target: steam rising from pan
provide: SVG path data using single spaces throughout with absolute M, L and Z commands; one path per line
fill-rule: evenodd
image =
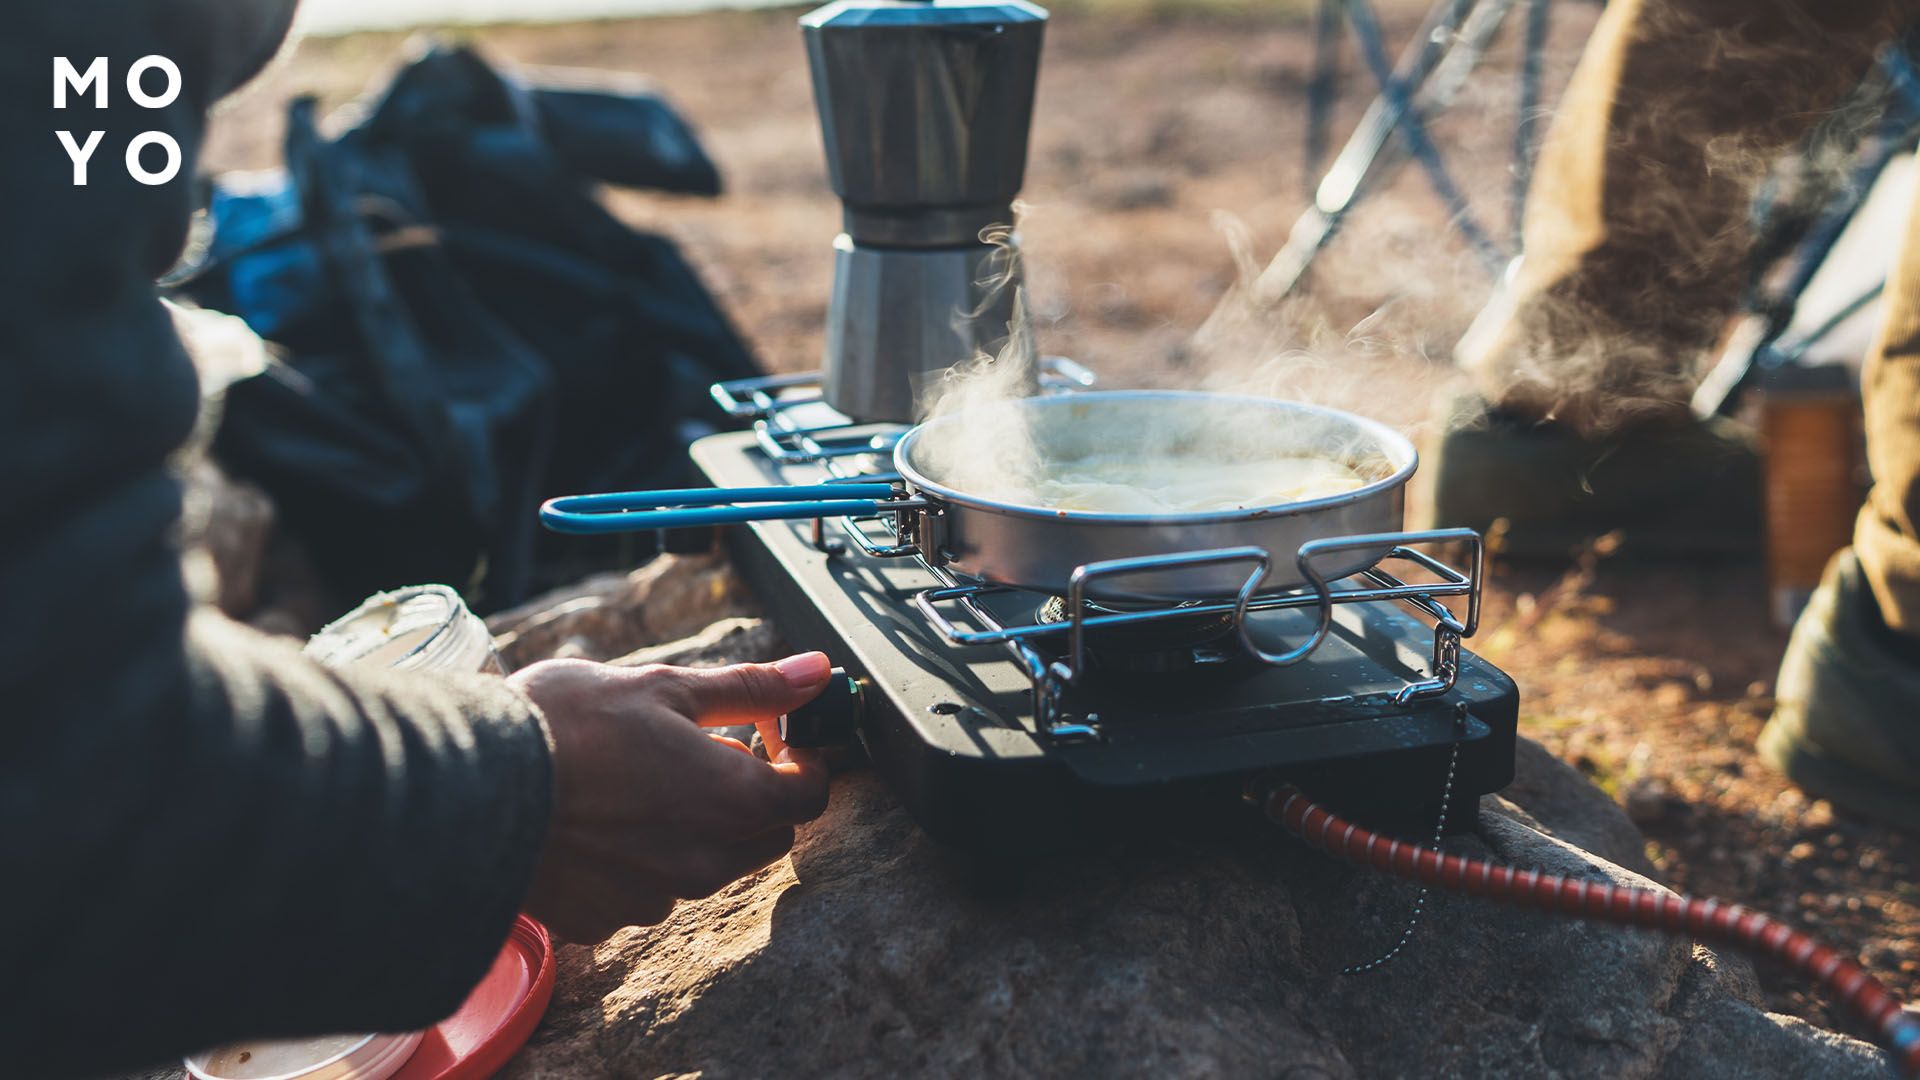
M 1108 411 L 1096 422 L 1056 422 L 1039 429 L 1037 417 L 1073 418 L 1077 411 L 1040 413 L 1005 406 L 1027 396 L 1040 360 L 1026 296 L 1014 285 L 1016 251 L 1004 230 L 981 237 L 1001 247 L 998 280 L 983 282 L 982 294 L 1016 287 L 1007 342 L 998 352 L 952 368 L 932 387 L 923 413 L 929 420 L 954 416 L 959 422 L 935 427 L 919 451 L 919 466 L 956 488 L 1004 502 L 1047 509 L 1140 514 L 1201 512 L 1273 506 L 1352 491 L 1393 471 L 1377 448 L 1356 443 L 1350 425 L 1298 424 L 1276 431 L 1269 410 L 1248 409 L 1227 397 L 1197 394 L 1180 408 L 1140 407 Z
M 1391 475 L 1400 464 L 1369 433 L 1338 413 L 1318 410 L 1292 413 L 1280 424 L 1268 402 L 1253 398 L 1196 392 L 1138 398 L 1094 392 L 1047 410 L 1023 408 L 1015 401 L 983 401 L 924 427 L 914 453 L 914 465 L 930 477 L 968 495 L 1041 510 L 1128 514 L 1172 515 L 1266 508 L 1344 494 Z

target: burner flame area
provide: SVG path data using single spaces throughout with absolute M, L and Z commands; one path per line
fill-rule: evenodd
M 1209 611 L 1197 601 L 1172 605 L 1174 610 L 1202 608 L 1190 615 L 1161 616 L 1150 622 L 1093 626 L 1086 630 L 1086 661 L 1091 671 L 1113 675 L 1162 675 L 1203 670 L 1214 674 L 1253 670 L 1252 657 L 1241 644 L 1232 612 Z M 1084 619 L 1161 610 L 1165 605 L 1089 600 L 1081 601 Z M 1069 600 L 1055 595 L 1043 602 L 1035 616 L 1042 625 L 1069 622 Z M 1066 633 L 1055 634 L 1048 644 L 1063 654 L 1067 646 Z

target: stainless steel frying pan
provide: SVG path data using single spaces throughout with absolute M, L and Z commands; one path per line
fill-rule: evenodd
M 544 524 L 558 532 L 599 533 L 793 519 L 894 514 L 900 535 L 927 559 L 959 575 L 1064 595 L 1075 570 L 1090 563 L 1233 548 L 1257 548 L 1270 554 L 1260 590 L 1273 591 L 1349 576 L 1376 564 L 1392 546 L 1319 544 L 1310 564 L 1296 556 L 1309 542 L 1393 532 L 1401 528 L 1405 486 L 1417 467 L 1417 454 L 1407 438 L 1379 423 L 1330 408 L 1273 399 L 1184 391 L 1112 391 L 1055 395 L 1000 402 L 943 416 L 912 428 L 894 447 L 894 463 L 902 484 L 838 483 L 812 486 L 636 492 L 558 498 L 541 508 Z M 989 440 L 1012 425 L 1043 454 L 1065 460 L 1133 445 L 1144 431 L 1173 432 L 1171 443 L 1194 446 L 1217 437 L 1235 452 L 1334 456 L 1369 478 L 1359 489 L 1338 495 L 1276 505 L 1197 513 L 1127 514 L 1058 509 L 985 496 L 952 483 L 950 463 L 974 440 Z M 1106 600 L 1218 599 L 1242 593 L 1249 585 L 1246 565 L 1169 560 L 1169 564 L 1099 581 L 1091 594 Z

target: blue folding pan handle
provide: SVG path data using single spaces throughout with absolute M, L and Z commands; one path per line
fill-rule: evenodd
M 541 522 L 552 531 L 571 534 L 601 534 L 734 524 L 761 521 L 866 515 L 910 507 L 902 503 L 892 485 L 877 482 L 800 486 L 660 490 L 556 497 L 540 507 Z

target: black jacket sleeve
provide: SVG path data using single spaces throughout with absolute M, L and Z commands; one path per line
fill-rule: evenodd
M 532 706 L 497 679 L 323 671 L 294 650 L 190 606 L 176 544 L 182 492 L 167 462 L 190 432 L 199 401 L 193 372 L 151 283 L 180 250 L 205 108 L 262 62 L 284 31 L 291 0 L 67 0 L 10 7 L 0 39 L 0 475 L 0 1038 L 10 1075 L 58 1075 L 152 1062 L 235 1036 L 419 1028 L 450 1012 L 489 965 L 525 892 L 545 829 L 552 777 L 546 733 Z M 110 58 L 111 108 L 96 112 L 90 96 L 54 111 L 50 96 L 53 56 Z M 169 56 L 183 71 L 186 92 L 168 109 L 139 109 L 124 91 L 128 65 L 148 53 Z M 155 188 L 134 183 L 123 162 L 129 140 L 151 129 L 177 138 L 184 157 L 180 178 Z M 75 187 L 58 131 L 104 131 L 85 187 Z

